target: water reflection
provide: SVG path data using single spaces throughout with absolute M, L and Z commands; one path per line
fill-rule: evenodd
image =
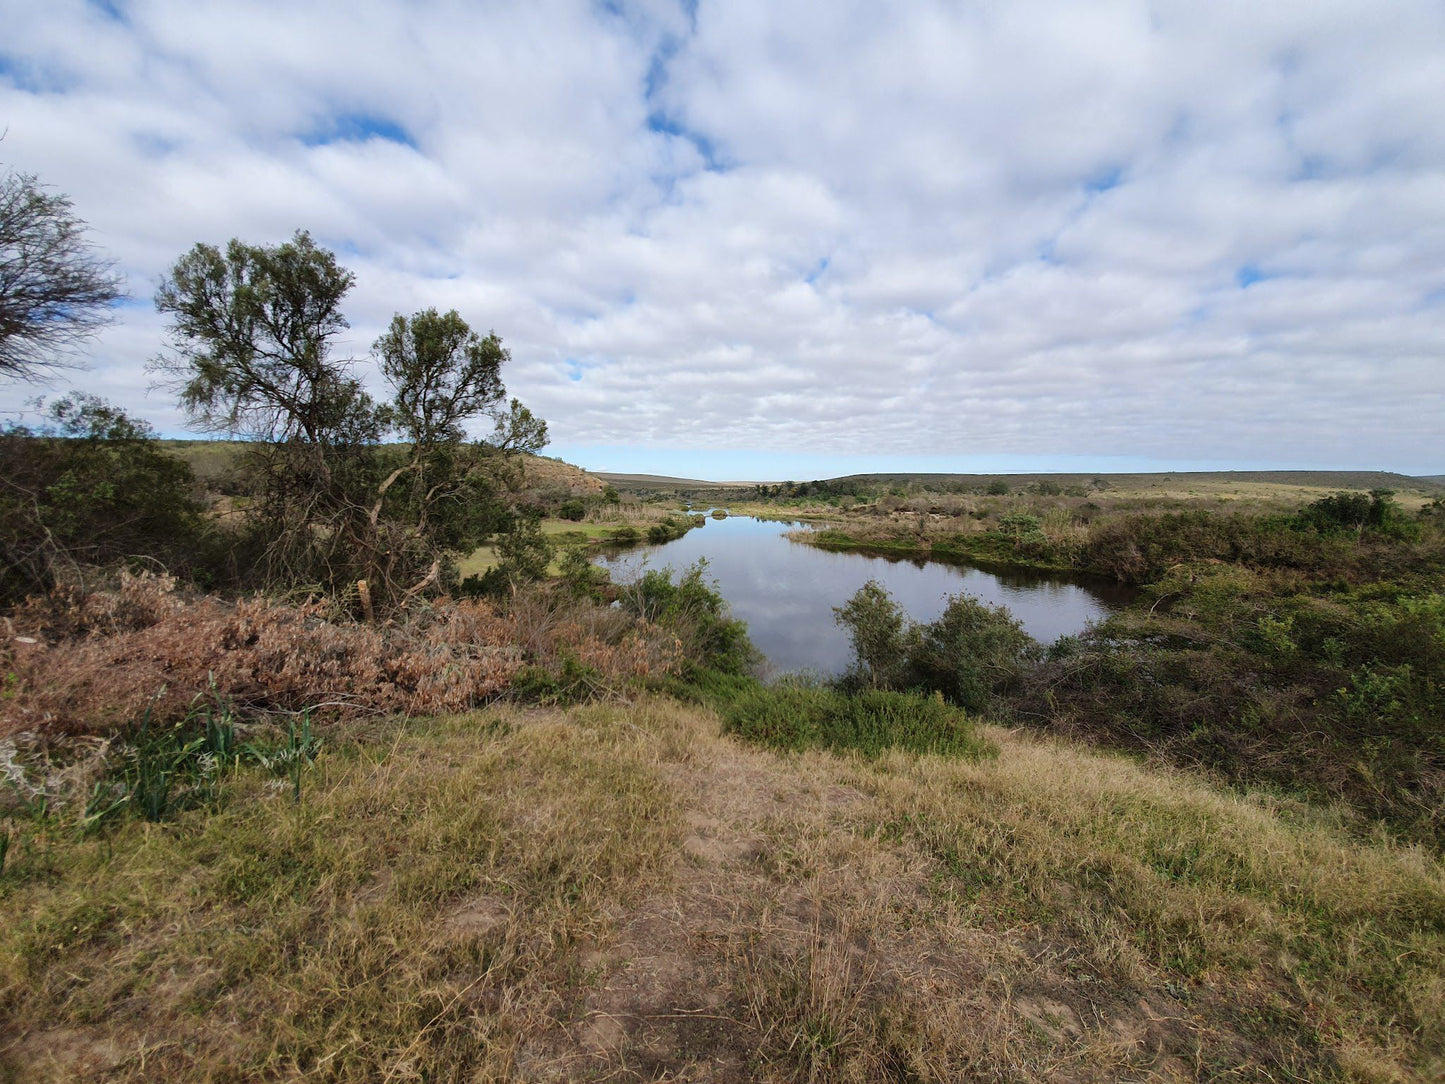
M 846 633 L 835 625 L 831 608 L 842 604 L 870 578 L 880 581 L 916 621 L 931 621 L 941 613 L 948 596 L 967 592 L 989 603 L 1005 605 L 1035 638 L 1047 643 L 1080 630 L 1130 601 L 1131 591 L 1118 585 L 1010 570 L 989 570 L 915 559 L 828 552 L 785 538 L 793 525 L 733 516 L 712 521 L 673 542 L 604 554 L 597 562 L 609 568 L 615 581 L 626 582 L 644 567 L 680 569 L 703 557 L 734 613 L 748 624 L 750 638 L 777 671 L 808 670 L 826 674 L 839 673 L 851 659 Z

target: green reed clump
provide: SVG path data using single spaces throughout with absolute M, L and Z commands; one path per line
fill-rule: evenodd
M 168 727 L 154 727 L 149 712 L 125 739 L 106 773 L 93 786 L 81 819 L 82 832 L 91 832 L 123 817 L 139 817 L 152 822 L 166 821 L 191 808 L 215 807 L 220 797 L 220 784 L 225 773 L 249 762 L 290 779 L 294 800 L 299 803 L 302 774 L 319 753 L 320 741 L 313 732 L 309 710 L 289 719 L 280 740 L 240 741 L 237 722 L 231 705 L 218 697 L 213 703 L 196 706 L 182 721 Z

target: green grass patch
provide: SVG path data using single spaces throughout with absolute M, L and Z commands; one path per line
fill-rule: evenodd
M 793 751 L 819 747 L 836 751 L 853 750 L 875 757 L 888 749 L 901 749 L 918 753 L 976 758 L 994 753 L 994 747 L 978 735 L 969 717 L 940 698 L 871 689 L 850 696 L 820 685 L 789 683 L 772 686 L 758 686 L 737 696 L 724 711 L 724 731 L 772 748 Z

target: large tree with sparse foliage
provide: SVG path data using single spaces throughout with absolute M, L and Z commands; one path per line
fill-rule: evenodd
M 508 479 L 506 452 L 534 451 L 546 444 L 546 426 L 515 399 L 507 401 L 500 369 L 510 357 L 495 334 L 480 337 L 456 312 L 398 315 L 373 349 L 391 400 L 376 403 L 335 346 L 348 325 L 340 307 L 355 277 L 302 231 L 278 246 L 255 246 L 232 240 L 225 249 L 199 244 L 176 263 L 156 294 L 157 307 L 172 318 L 170 350 L 157 361 L 196 424 L 252 440 L 249 471 L 255 486 L 249 526 L 259 537 L 262 578 L 268 582 L 315 583 L 334 590 L 365 580 L 364 592 L 380 604 L 395 603 L 449 583 L 453 556 L 474 547 L 511 521 L 501 494 Z M 490 438 L 471 442 L 466 430 L 479 419 L 494 421 Z M 383 443 L 394 432 L 404 444 Z
M 121 279 L 85 239 L 86 224 L 75 216 L 69 197 L 48 191 L 30 174 L 10 173 L 0 181 L 0 378 L 36 379 L 71 360 L 74 349 L 110 320 L 111 307 L 121 294 Z

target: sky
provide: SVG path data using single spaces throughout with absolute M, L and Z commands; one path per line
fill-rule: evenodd
M 395 312 L 451 308 L 510 348 L 506 385 L 550 424 L 550 453 L 592 469 L 722 479 L 816 478 L 876 469 L 974 472 L 1310 468 L 1445 472 L 1445 8 L 1436 0 L 859 2 L 366 0 L 206 3 L 195 0 L 0 0 L 0 170 L 21 170 L 70 196 L 94 243 L 124 274 L 128 297 L 76 370 L 47 388 L 0 383 L 0 412 L 73 385 L 109 398 L 173 436 L 189 422 L 145 371 L 167 336 L 152 297 L 163 274 L 196 242 L 276 244 L 305 228 L 356 274 L 341 355 L 380 393 L 370 347 Z

